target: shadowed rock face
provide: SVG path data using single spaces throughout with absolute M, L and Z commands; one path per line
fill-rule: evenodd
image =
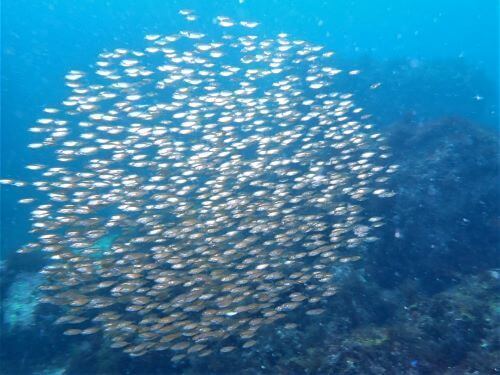
M 393 190 L 397 192 L 396 199 L 391 202 L 392 218 L 384 239 L 371 254 L 372 266 L 370 270 L 382 284 L 393 286 L 407 278 L 415 278 L 422 281 L 422 287 L 430 291 L 440 290 L 453 280 L 455 273 L 467 273 L 499 266 L 498 240 L 499 224 L 498 216 L 499 208 L 499 169 L 498 138 L 492 133 L 477 125 L 455 118 L 448 118 L 433 122 L 416 124 L 411 122 L 396 124 L 387 129 L 388 140 L 392 147 L 395 161 L 402 167 L 393 181 Z

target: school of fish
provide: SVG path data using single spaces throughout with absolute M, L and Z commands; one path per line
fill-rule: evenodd
M 257 23 L 233 20 L 223 16 L 217 18 L 218 39 L 193 31 L 181 31 L 173 35 L 146 35 L 144 49 L 117 49 L 99 54 L 93 72 L 71 71 L 64 77 L 71 93 L 59 106 L 44 109 L 44 114 L 30 130 L 39 138 L 28 147 L 41 150 L 45 163 L 27 165 L 34 175 L 32 183 L 3 179 L 3 185 L 33 186 L 48 199 L 25 197 L 18 202 L 32 205 L 32 231 L 38 239 L 21 248 L 19 252 L 43 251 L 51 261 L 41 270 L 45 277 L 43 302 L 58 305 L 62 314 L 55 323 L 65 325 L 64 335 L 89 335 L 101 332 L 111 347 L 119 348 L 133 357 L 167 349 L 172 361 L 256 346 L 260 328 L 285 318 L 290 310 L 313 316 L 324 313 L 324 301 L 338 291 L 335 279 L 339 265 L 358 260 L 363 244 L 377 240 L 375 228 L 383 226 L 383 218 L 364 214 L 364 201 L 391 197 L 395 194 L 386 188 L 387 180 L 399 167 L 390 163 L 390 150 L 369 121 L 370 116 L 354 103 L 352 94 L 335 90 L 337 74 L 356 76 L 360 71 L 342 71 L 333 67 L 333 53 L 302 40 L 295 40 L 282 33 L 271 39 L 251 34 Z M 198 19 L 194 11 L 184 10 L 179 12 L 190 24 Z

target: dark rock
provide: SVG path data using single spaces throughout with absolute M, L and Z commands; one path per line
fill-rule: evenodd
M 492 132 L 460 119 L 449 118 L 429 123 L 416 123 L 410 122 L 396 124 L 387 129 L 386 133 L 393 152 L 393 161 L 401 166 L 391 182 L 392 189 L 397 192 L 389 208 L 392 214 L 383 238 L 369 254 L 369 271 L 383 285 L 393 287 L 413 278 L 421 281 L 422 287 L 430 292 L 442 290 L 455 281 L 457 274 L 476 272 L 489 268 L 500 266 L 500 254 L 498 245 L 500 238 L 500 220 L 498 216 L 500 201 L 498 137 Z

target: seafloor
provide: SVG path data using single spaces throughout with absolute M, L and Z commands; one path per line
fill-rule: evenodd
M 296 329 L 287 330 L 270 326 L 252 349 L 173 365 L 163 353 L 148 354 L 135 359 L 108 347 L 98 335 L 86 337 L 68 337 L 61 334 L 63 328 L 53 325 L 55 310 L 37 303 L 39 278 L 36 272 L 42 263 L 36 255 L 30 257 L 14 255 L 3 264 L 1 283 L 2 297 L 1 374 L 226 374 L 492 374 L 500 372 L 500 258 L 498 253 L 499 229 L 499 176 L 498 139 L 495 132 L 455 117 L 428 122 L 397 122 L 383 130 L 393 150 L 395 162 L 402 166 L 391 182 L 397 197 L 380 207 L 371 208 L 385 211 L 388 222 L 381 232 L 382 238 L 370 248 L 356 268 L 344 276 L 343 286 L 327 307 L 327 313 L 316 317 L 290 317 L 300 322 Z

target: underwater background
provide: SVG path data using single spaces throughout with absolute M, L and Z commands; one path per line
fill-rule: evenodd
M 148 355 L 135 358 L 109 347 L 99 335 L 65 337 L 62 326 L 54 325 L 57 310 L 40 302 L 41 269 L 47 262 L 39 253 L 19 254 L 15 252 L 30 240 L 30 207 L 17 203 L 26 193 L 13 185 L 1 187 L 1 258 L 0 279 L 1 305 L 0 374 L 452 374 L 492 374 L 500 372 L 500 302 L 499 298 L 500 254 L 498 105 L 499 71 L 498 59 L 500 6 L 497 0 L 430 1 L 362 0 L 301 1 L 297 0 L 183 1 L 51 1 L 3 0 L 1 7 L 1 178 L 29 179 L 25 165 L 38 162 L 38 154 L 26 147 L 33 139 L 27 130 L 35 123 L 43 108 L 60 102 L 68 95 L 63 78 L 72 69 L 87 71 L 101 51 L 117 48 L 140 48 L 146 34 L 173 34 L 187 26 L 177 14 L 180 9 L 193 9 L 200 18 L 211 20 L 220 15 L 261 24 L 251 32 L 262 37 L 272 37 L 283 32 L 334 51 L 336 68 L 362 71 L 354 80 L 338 81 L 342 91 L 354 93 L 355 102 L 373 116 L 371 120 L 392 150 L 392 162 L 400 166 L 388 184 L 395 197 L 371 207 L 385 218 L 386 225 L 379 229 L 379 240 L 369 244 L 360 261 L 342 280 L 342 289 L 324 305 L 327 312 L 317 317 L 296 315 L 294 319 L 303 323 L 292 331 L 270 326 L 251 349 L 173 363 L 166 356 Z M 214 25 L 208 21 L 200 30 L 207 33 Z M 375 82 L 380 84 L 375 91 L 369 89 Z

